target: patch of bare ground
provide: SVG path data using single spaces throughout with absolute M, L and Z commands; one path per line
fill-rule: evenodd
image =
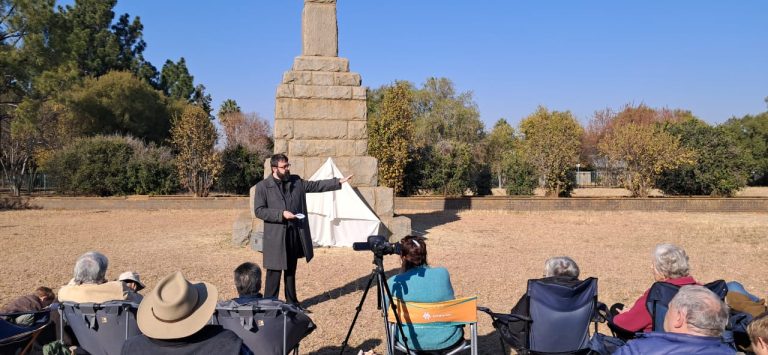
M 545 258 L 557 255 L 569 255 L 579 263 L 583 276 L 594 276 L 600 279 L 600 299 L 606 303 L 632 303 L 651 283 L 650 250 L 656 243 L 671 242 L 684 246 L 690 256 L 693 276 L 704 282 L 721 278 L 741 281 L 751 290 L 764 297 L 768 290 L 768 280 L 764 276 L 764 256 L 768 250 L 768 214 L 745 213 L 585 212 L 506 212 L 468 211 L 459 213 L 410 213 L 414 229 L 428 232 L 430 264 L 448 267 L 457 296 L 477 295 L 480 304 L 497 311 L 507 311 L 524 292 L 526 279 L 541 277 Z M 16 296 L 30 292 L 38 285 L 57 287 L 71 279 L 74 260 L 87 250 L 102 250 L 110 259 L 108 277 L 113 278 L 126 269 L 139 271 L 150 290 L 163 276 L 180 269 L 190 280 L 205 280 L 219 286 L 221 300 L 235 296 L 231 272 L 236 266 L 245 261 L 261 262 L 261 254 L 229 245 L 231 226 L 240 210 L 161 210 L 71 211 L 25 210 L 0 212 L 0 249 L 3 253 L 0 275 L 0 303 L 6 303 Z M 347 331 L 371 270 L 372 253 L 340 249 L 316 249 L 315 260 L 308 264 L 300 263 L 298 274 L 299 295 L 311 310 L 318 329 L 302 342 L 302 353 L 336 354 Z M 369 294 L 349 343 L 354 350 L 376 348 L 382 354 L 384 333 L 380 314 L 375 310 L 375 295 Z M 500 354 L 498 339 L 487 316 L 480 314 L 480 354 Z M 397 256 L 386 256 L 385 268 L 393 273 L 399 265 Z

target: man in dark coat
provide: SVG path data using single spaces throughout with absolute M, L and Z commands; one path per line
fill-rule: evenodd
M 303 257 L 309 262 L 313 256 L 313 246 L 307 218 L 306 193 L 333 191 L 341 188 L 341 184 L 348 181 L 352 176 L 340 179 L 336 178 L 317 181 L 307 181 L 296 175 L 291 175 L 288 157 L 283 154 L 274 154 L 270 160 L 272 175 L 256 184 L 254 200 L 254 214 L 264 221 L 263 246 L 263 266 L 267 270 L 264 296 L 278 298 L 280 286 L 280 276 L 284 271 L 285 293 L 286 302 L 299 306 L 299 302 L 296 294 L 295 279 L 297 260 Z

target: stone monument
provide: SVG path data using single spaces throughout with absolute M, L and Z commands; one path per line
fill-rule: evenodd
M 292 68 L 284 74 L 276 94 L 274 133 L 274 153 L 286 153 L 290 160 L 292 173 L 308 179 L 330 156 L 345 175 L 354 174 L 352 184 L 355 189 L 382 221 L 385 227 L 382 233 L 389 235 L 393 241 L 411 233 L 410 219 L 402 216 L 394 217 L 394 196 L 392 188 L 378 186 L 378 163 L 376 158 L 367 155 L 367 121 L 366 88 L 361 85 L 361 75 L 350 71 L 348 59 L 338 57 L 338 31 L 336 13 L 336 0 L 305 0 L 302 16 L 302 55 L 295 58 Z M 265 163 L 265 179 L 271 172 L 268 159 Z

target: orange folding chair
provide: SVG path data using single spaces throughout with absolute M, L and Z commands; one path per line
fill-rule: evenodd
M 470 325 L 470 338 L 469 342 L 465 341 L 459 346 L 450 350 L 447 355 L 452 355 L 468 349 L 470 349 L 472 355 L 477 355 L 477 297 L 467 297 L 452 300 L 432 303 L 412 302 L 406 302 L 399 299 L 394 299 L 398 314 L 403 324 L 438 324 L 447 326 L 466 325 Z M 388 307 L 388 318 L 390 330 L 390 342 L 397 349 L 404 352 L 406 351 L 405 347 L 396 341 L 396 336 L 397 328 L 396 319 L 392 307 Z M 416 354 L 412 350 L 411 354 Z

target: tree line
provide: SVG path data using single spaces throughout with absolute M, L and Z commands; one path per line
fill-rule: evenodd
M 503 188 L 510 195 L 531 195 L 537 187 L 544 187 L 548 196 L 568 196 L 574 187 L 577 164 L 587 170 L 601 171 L 606 183 L 625 187 L 635 196 L 647 197 L 651 189 L 657 188 L 670 195 L 698 195 L 731 196 L 746 185 L 768 185 L 768 112 L 731 119 L 713 126 L 696 117 L 689 111 L 628 104 L 618 110 L 606 109 L 595 112 L 585 127 L 568 111 L 555 111 L 540 107 L 522 120 L 517 128 L 500 118 L 489 132 L 485 130 L 471 92 L 457 93 L 448 78 L 428 78 L 420 88 L 407 81 L 399 81 L 369 91 L 368 107 L 369 153 L 379 159 L 379 179 L 381 184 L 391 187 L 400 195 L 435 194 L 449 196 L 469 194 L 486 195 L 493 188 Z
M 123 14 L 116 18 L 114 10 L 117 0 L 76 0 L 72 5 L 60 6 L 53 0 L 0 0 L 0 167 L 14 194 L 18 195 L 25 186 L 31 192 L 35 177 L 42 171 L 54 177 L 61 193 L 106 195 L 137 193 L 175 193 L 182 187 L 200 196 L 207 195 L 211 188 L 241 193 L 248 190 L 250 181 L 261 175 L 261 164 L 252 164 L 271 150 L 271 135 L 268 124 L 257 115 L 242 113 L 234 100 L 226 100 L 219 111 L 220 124 L 228 136 L 224 149 L 215 149 L 219 135 L 212 121 L 212 99 L 203 84 L 195 82 L 184 58 L 166 61 L 160 70 L 144 58 L 145 43 L 141 18 Z

